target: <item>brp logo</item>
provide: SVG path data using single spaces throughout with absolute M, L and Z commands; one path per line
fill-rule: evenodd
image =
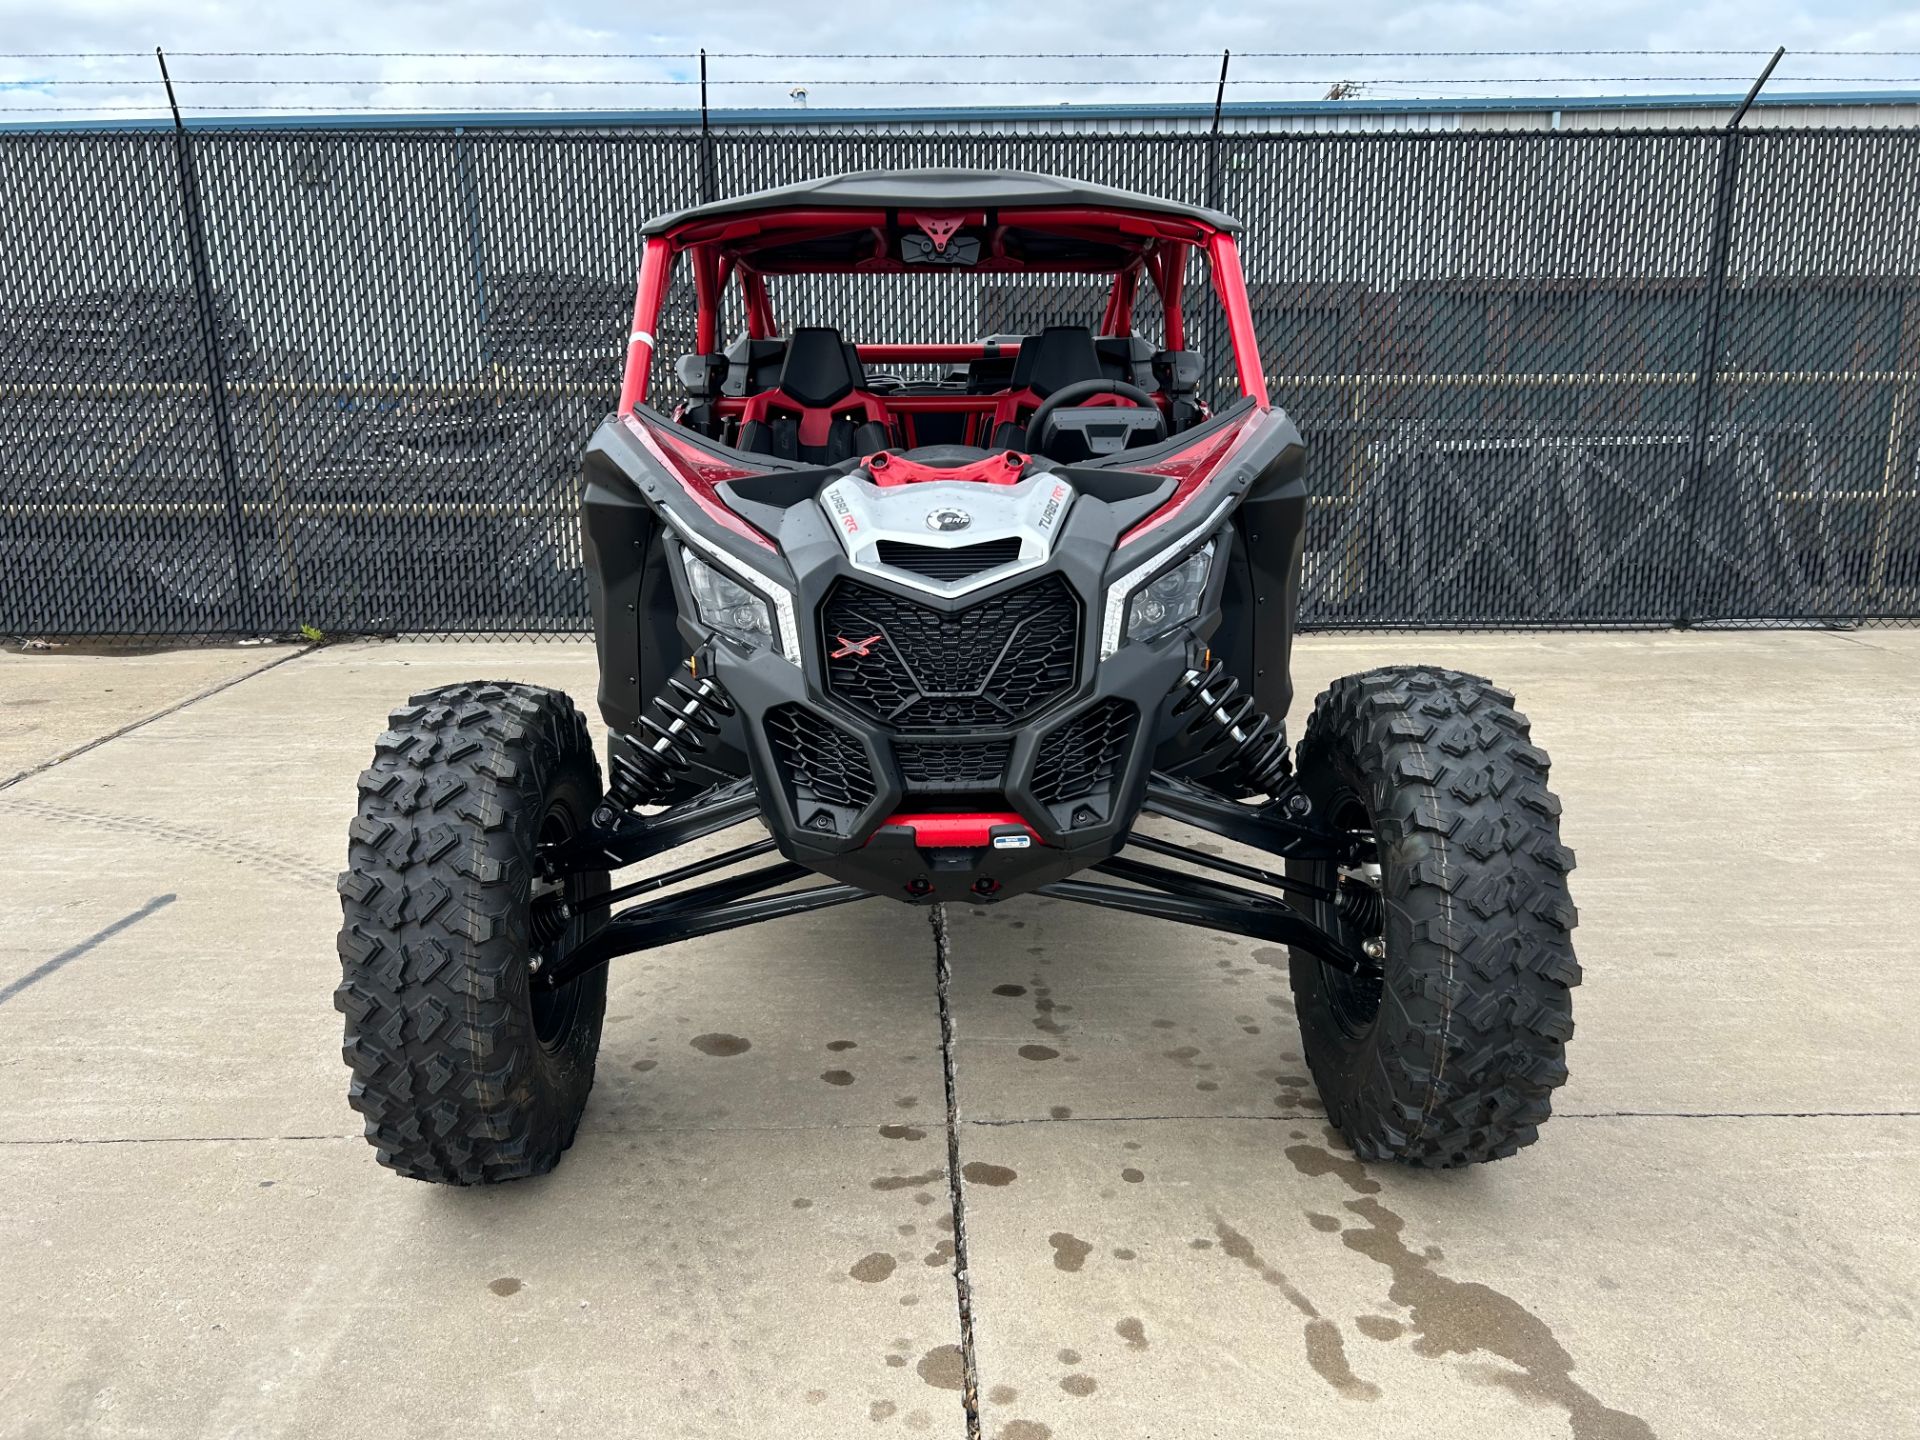
M 925 522 L 928 529 L 938 532 L 954 532 L 966 529 L 972 524 L 972 518 L 968 511 L 956 507 L 942 507 L 929 512 Z

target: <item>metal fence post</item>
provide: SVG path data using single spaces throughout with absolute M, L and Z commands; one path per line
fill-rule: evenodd
M 715 169 L 709 118 L 707 78 L 707 54 L 704 48 L 700 51 L 700 116 L 701 195 L 702 203 L 710 203 L 716 199 Z
M 1782 46 L 1776 50 L 1721 133 L 1721 147 L 1712 231 L 1706 272 L 1700 348 L 1696 371 L 1685 511 L 1680 539 L 1697 538 L 1701 497 L 1706 473 L 1707 450 L 1718 363 L 1718 342 L 1730 256 L 1730 234 L 1737 183 L 1741 122 L 1785 52 Z M 1679 628 L 1690 627 L 1700 606 L 1704 568 L 1696 565 L 1694 580 L 1679 604 L 1674 623 Z
M 184 233 L 205 357 L 209 402 L 214 426 L 216 453 L 224 485 L 241 628 L 246 634 L 259 634 L 260 624 L 248 559 L 236 450 L 216 304 L 189 136 L 179 109 L 162 49 L 155 50 L 172 113 L 178 181 L 181 193 Z

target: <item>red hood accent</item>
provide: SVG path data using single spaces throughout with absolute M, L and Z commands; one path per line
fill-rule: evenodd
M 867 458 L 865 466 L 872 483 L 883 488 L 923 482 L 953 481 L 1011 485 L 1020 481 L 1032 457 L 1019 451 L 1007 450 L 981 460 L 954 467 L 929 466 L 888 452 L 877 453 Z

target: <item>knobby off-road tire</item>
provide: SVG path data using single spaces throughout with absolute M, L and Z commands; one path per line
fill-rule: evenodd
M 1379 894 L 1372 899 L 1330 864 L 1289 863 L 1290 873 L 1316 884 L 1345 886 L 1345 901 L 1311 906 L 1323 927 L 1342 927 L 1352 943 L 1385 942 L 1379 975 L 1352 978 L 1296 949 L 1289 967 L 1306 1059 L 1331 1120 L 1359 1156 L 1444 1168 L 1502 1158 L 1533 1142 L 1549 1116 L 1551 1092 L 1566 1079 L 1565 1046 L 1573 1031 L 1570 991 L 1581 975 L 1568 938 L 1577 918 L 1566 883 L 1574 855 L 1559 842 L 1559 802 L 1548 787 L 1548 755 L 1530 743 L 1529 725 L 1509 694 L 1476 676 L 1430 667 L 1389 667 L 1337 680 L 1318 698 L 1298 752 L 1298 771 L 1319 823 L 1347 831 L 1373 831 L 1378 844 Z
M 478 682 L 429 690 L 394 712 L 359 783 L 359 811 L 350 828 L 349 867 L 338 880 L 345 915 L 338 946 L 344 974 L 334 1001 L 346 1017 L 343 1056 L 351 1070 L 350 1099 L 382 1164 L 416 1179 L 467 1186 L 547 1173 L 573 1140 L 593 1079 L 606 999 L 605 966 L 555 992 L 535 988 L 530 963 L 578 941 L 586 925 L 578 916 L 540 947 L 531 926 L 536 846 L 586 829 L 602 790 L 585 722 L 566 695 L 522 684 Z M 569 899 L 605 890 L 602 872 L 569 881 Z

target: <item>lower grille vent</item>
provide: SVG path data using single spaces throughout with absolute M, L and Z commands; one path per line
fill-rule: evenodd
M 1125 761 L 1136 714 L 1135 707 L 1124 700 L 1108 698 L 1051 732 L 1040 746 L 1034 765 L 1031 788 L 1042 803 L 1056 804 L 1079 799 L 1097 792 L 1110 791 Z
M 867 754 L 853 735 L 832 722 L 799 705 L 786 703 L 768 711 L 764 721 L 767 736 L 782 777 L 793 796 L 795 810 L 805 824 L 812 806 L 821 804 L 858 809 L 872 802 L 877 792 Z
M 895 742 L 895 754 L 902 778 L 909 788 L 919 791 L 951 791 L 997 789 L 1002 781 L 1011 750 L 1011 740 L 953 742 Z

